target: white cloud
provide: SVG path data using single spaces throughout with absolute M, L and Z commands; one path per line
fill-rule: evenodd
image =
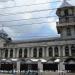
M 13 1 L 15 0 L 0 0 L 0 2 L 4 2 Z
M 48 24 L 50 28 L 54 31 L 56 32 L 54 33 L 57 33 L 56 24 L 57 19 L 55 18 L 48 18 Z
M 52 16 L 52 15 L 54 11 L 48 10 L 50 11 L 46 11 L 31 13 L 27 13 L 14 15 L 4 16 L 0 16 L 0 21 L 4 21 L 2 20 L 6 21 L 11 20 L 26 19 L 29 19 L 24 21 L 11 22 L 7 23 L 9 22 L 0 22 L 4 25 L 7 26 L 8 25 L 13 27 L 5 28 L 5 30 L 6 30 L 8 34 L 10 34 L 11 37 L 16 37 L 22 35 L 29 34 L 30 36 L 30 33 L 36 32 L 40 30 L 41 27 L 43 27 L 43 24 L 32 24 L 32 23 L 47 22 L 48 22 L 49 27 L 56 32 L 54 33 L 57 33 L 56 27 L 56 23 L 55 18 L 51 17 L 53 18 L 47 18 L 49 19 L 46 18 L 42 19 L 44 18 L 40 19 L 31 19 L 31 18 L 46 17 L 50 15 Z M 1 4 L 0 7 L 0 8 L 3 7 L 11 7 L 15 5 L 15 2 L 17 6 L 24 5 L 37 4 L 41 4 L 40 5 L 27 6 L 19 7 L 12 8 L 6 9 L 1 10 L 3 9 L 0 9 L 0 14 L 11 13 L 15 13 L 22 12 L 31 11 L 40 10 L 52 8 L 50 4 L 52 3 L 48 4 L 50 3 L 46 4 L 42 4 L 39 3 L 44 3 L 49 2 L 54 0 L 17 0 L 11 1 L 11 0 L 7 2 L 1 3 L 0 4 Z M 18 26 L 13 26 L 13 25 L 17 25 Z M 71 1 L 75 2 L 73 0 Z M 58 4 L 59 5 L 62 3 Z M 26 24 L 31 24 L 29 25 Z

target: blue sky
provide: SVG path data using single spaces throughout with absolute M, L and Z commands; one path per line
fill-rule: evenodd
M 56 21 L 58 21 L 58 18 L 56 17 L 43 18 L 39 19 L 31 19 L 34 18 L 44 17 L 51 16 L 56 16 L 55 12 L 56 10 L 43 11 L 39 12 L 31 13 L 25 13 L 28 11 L 43 10 L 48 9 L 52 9 L 58 7 L 59 7 L 62 2 L 63 1 L 62 0 L 58 0 L 59 1 L 61 1 L 61 2 L 53 3 L 48 3 L 46 2 L 52 2 L 57 0 L 4 0 L 0 0 L 0 8 L 11 7 L 16 5 L 17 6 L 22 6 L 22 7 L 17 7 L 4 9 L 0 9 L 0 14 L 12 13 L 15 14 L 13 13 L 26 12 L 22 14 L 12 15 L 8 15 L 6 16 L 0 15 L 0 22 L 1 20 L 0 24 L 5 26 L 3 27 L 5 31 L 9 34 L 10 38 L 11 36 L 13 40 L 21 40 L 25 39 L 26 41 L 26 39 L 39 38 L 55 37 L 58 36 L 56 28 Z M 28 19 L 26 20 L 17 21 L 9 22 L 1 22 L 4 21 L 18 20 L 20 19 Z M 21 5 L 30 5 L 33 4 L 40 4 L 40 5 L 27 6 L 23 6 Z M 74 1 L 75 0 L 71 0 L 69 1 L 71 4 L 75 4 Z M 47 23 L 37 24 L 32 24 L 35 23 L 39 23 L 41 22 L 45 22 Z M 41 4 L 39 3 L 47 3 L 47 4 Z

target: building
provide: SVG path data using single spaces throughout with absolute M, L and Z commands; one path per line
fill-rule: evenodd
M 65 0 L 64 0 L 61 6 L 57 9 L 56 13 L 59 18 L 59 21 L 56 23 L 57 27 L 58 34 L 60 34 L 60 37 L 55 37 L 51 38 L 41 39 L 25 41 L 12 41 L 9 37 L 8 39 L 8 35 L 2 30 L 0 32 L 0 71 L 5 70 L 9 71 L 12 70 L 17 70 L 18 72 L 21 71 L 33 70 L 48 71 L 54 71 L 54 72 L 58 70 L 62 71 L 71 72 L 75 72 L 75 6 L 73 6 L 70 4 Z

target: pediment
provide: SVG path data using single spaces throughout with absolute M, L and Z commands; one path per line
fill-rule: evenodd
M 48 59 L 47 63 L 53 63 L 55 61 L 49 60 Z
M 75 64 L 75 61 L 71 60 L 67 63 L 71 64 Z
M 32 62 L 29 58 L 28 60 L 27 58 L 26 63 L 32 63 Z

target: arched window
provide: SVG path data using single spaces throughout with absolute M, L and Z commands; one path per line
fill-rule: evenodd
M 52 47 L 49 47 L 48 52 L 49 50 L 48 54 L 49 52 L 49 56 L 52 56 L 53 54 L 52 50 L 53 52 Z
M 22 49 L 19 49 L 19 58 L 22 58 Z
M 56 47 L 54 48 L 55 54 L 55 56 L 59 56 L 58 49 L 58 47 Z
M 69 47 L 67 45 L 65 48 L 65 56 L 69 56 Z
M 37 48 L 34 48 L 33 51 L 33 57 L 37 57 Z
M 10 58 L 13 58 L 13 49 L 11 49 L 10 52 Z
M 5 49 L 5 58 L 8 58 L 8 49 Z
M 71 30 L 68 26 L 67 31 L 67 36 L 71 36 Z
M 39 48 L 39 57 L 42 57 L 42 48 Z
M 24 51 L 24 56 L 26 59 L 27 55 L 27 48 L 25 48 Z
M 75 46 L 73 46 L 75 45 L 71 46 L 71 50 L 72 56 L 75 56 Z

